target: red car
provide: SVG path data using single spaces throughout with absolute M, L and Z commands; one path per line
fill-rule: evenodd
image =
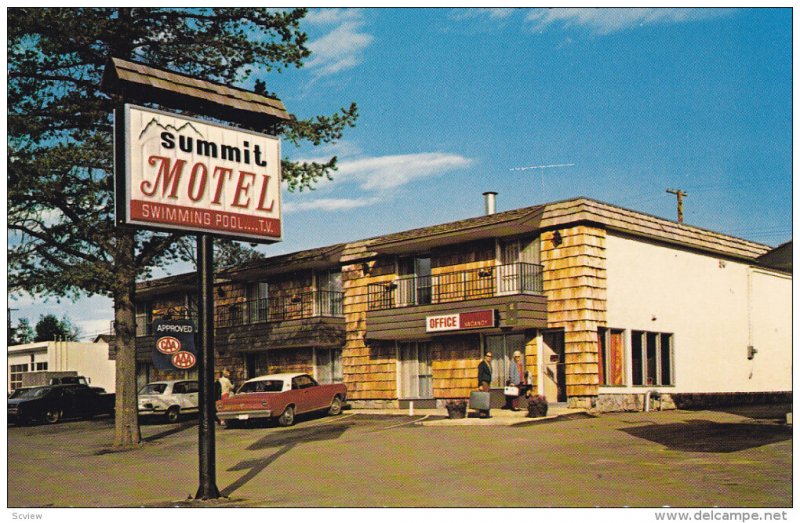
M 217 418 L 229 427 L 237 423 L 251 420 L 276 418 L 281 426 L 289 426 L 293 424 L 297 414 L 326 410 L 332 415 L 340 415 L 346 400 L 346 386 L 342 383 L 319 385 L 309 374 L 295 373 L 287 373 L 261 376 L 246 381 L 234 395 L 216 402 Z

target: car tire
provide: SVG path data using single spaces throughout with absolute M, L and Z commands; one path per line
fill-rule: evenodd
M 176 406 L 171 406 L 167 411 L 165 415 L 166 419 L 169 423 L 175 423 L 179 421 L 180 417 L 180 408 Z
M 341 414 L 343 405 L 340 396 L 335 396 L 332 401 L 328 413 L 332 416 L 336 416 Z
M 54 424 L 58 423 L 61 419 L 62 415 L 61 411 L 57 409 L 50 409 L 45 412 L 44 416 L 44 420 L 49 424 Z
M 291 406 L 287 406 L 283 413 L 279 416 L 278 421 L 279 425 L 284 427 L 291 426 L 294 422 L 295 414 L 294 407 L 290 405 Z

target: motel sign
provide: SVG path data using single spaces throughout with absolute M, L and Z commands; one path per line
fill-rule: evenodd
M 118 202 L 118 221 L 151 228 L 212 233 L 239 239 L 273 242 L 282 240 L 280 197 L 280 139 L 268 135 L 211 123 L 170 113 L 129 105 L 125 105 L 125 156 L 124 202 Z

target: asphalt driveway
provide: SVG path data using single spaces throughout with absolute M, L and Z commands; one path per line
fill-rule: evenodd
M 288 507 L 450 507 L 503 506 L 526 507 L 663 506 L 786 507 L 792 504 L 792 431 L 778 418 L 782 414 L 759 408 L 727 412 L 688 411 L 612 414 L 599 417 L 517 426 L 424 426 L 414 423 L 424 416 L 362 415 L 353 410 L 337 417 L 306 417 L 290 428 L 270 427 L 217 430 L 217 484 L 225 498 L 205 505 Z M 113 438 L 113 419 L 67 422 L 54 426 L 8 427 L 8 507 L 173 506 L 186 503 L 198 486 L 197 429 L 194 419 L 175 425 L 146 424 L 141 427 L 145 443 L 139 450 L 112 453 L 108 447 Z M 508 489 L 507 478 L 520 478 L 520 488 Z

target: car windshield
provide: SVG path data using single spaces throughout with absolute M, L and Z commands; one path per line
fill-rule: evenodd
M 166 389 L 167 384 L 163 383 L 152 383 L 146 385 L 140 389 L 139 393 L 140 395 L 153 394 L 163 394 Z
M 272 392 L 280 392 L 283 388 L 283 380 L 260 380 L 258 381 L 253 381 L 244 383 L 237 393 Z
M 26 389 L 17 394 L 16 398 L 21 399 L 32 399 L 42 397 L 50 391 L 51 389 L 47 387 L 38 387 L 34 388 Z

